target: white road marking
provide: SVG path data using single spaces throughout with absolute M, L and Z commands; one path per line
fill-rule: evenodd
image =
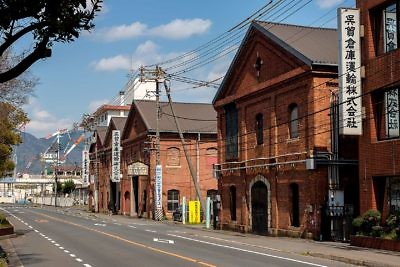
M 275 258 L 288 261 L 300 263 L 313 266 L 323 267 L 327 267 L 328 266 L 303 261 L 290 258 L 283 257 L 265 253 L 254 251 L 249 250 L 220 244 L 210 242 L 181 236 L 172 234 L 167 234 L 167 235 L 183 239 L 201 243 L 230 249 L 259 255 L 268 257 Z
M 241 245 L 249 246 L 254 247 L 256 247 L 273 251 L 282 252 L 283 252 L 282 250 L 269 247 L 256 245 L 246 243 L 232 240 L 228 240 L 224 239 L 205 235 L 203 237 L 220 241 L 226 242 L 233 243 Z
M 154 243 L 155 242 L 166 243 L 170 244 L 174 244 L 174 241 L 173 240 L 161 239 L 157 238 L 153 238 Z
M 136 229 L 138 227 L 136 227 L 132 225 L 128 225 L 128 227 Z
M 149 224 L 141 223 L 132 223 L 130 224 L 142 226 L 146 226 Z
M 98 226 L 100 226 L 105 227 L 106 225 L 107 224 L 102 224 L 96 223 L 93 225 Z
M 118 225 L 121 226 L 123 224 L 118 223 L 114 223 L 114 225 Z
M 52 243 L 57 247 L 61 249 L 66 253 L 67 253 L 72 257 L 75 258 L 76 261 L 82 263 L 83 261 L 82 259 L 78 258 L 77 259 L 75 254 L 69 254 L 71 252 L 63 248 L 62 246 L 61 246 L 49 237 L 48 237 L 42 233 L 41 233 L 36 229 L 35 229 L 30 225 L 26 222 L 25 222 L 21 219 L 13 214 L 12 214 L 8 212 L 9 214 L 27 226 L 32 229 L 41 236 L 46 239 Z M 84 267 L 93 267 L 89 264 L 83 264 Z M 101 226 L 105 226 L 105 223 L 104 225 Z M 22 213 L 24 212 L 19 212 Z M 3 208 L 2 210 L 4 210 Z
M 156 232 L 157 231 L 153 230 L 146 229 L 145 231 L 147 232 L 156 233 Z

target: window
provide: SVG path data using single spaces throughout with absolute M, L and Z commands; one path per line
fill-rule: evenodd
M 399 105 L 400 101 L 398 88 L 390 89 L 376 92 L 373 96 L 375 120 L 378 140 L 382 140 L 396 138 L 400 138 L 400 118 Z
M 229 191 L 230 189 L 230 211 L 231 219 L 232 221 L 236 221 L 236 187 L 234 186 L 230 186 Z
M 259 114 L 256 115 L 256 133 L 257 145 L 259 145 L 263 144 L 263 115 L 259 113 Z
M 392 1 L 392 3 L 383 7 L 384 8 L 380 7 L 374 10 L 371 10 L 371 16 L 374 20 L 374 26 L 373 30 L 374 34 L 374 42 L 377 54 L 380 54 L 392 51 L 398 48 L 399 32 L 399 26 L 397 22 L 399 15 L 399 1 Z
M 180 152 L 179 148 L 173 147 L 167 149 L 167 166 L 180 166 Z
M 289 117 L 290 115 L 289 130 L 290 138 L 292 139 L 297 138 L 299 137 L 298 128 L 298 108 L 296 104 L 291 104 L 289 107 Z
M 173 211 L 178 208 L 179 204 L 179 191 L 174 189 L 172 190 L 168 190 L 168 200 L 167 207 L 168 211 Z
M 210 197 L 211 200 L 216 200 L 216 197 L 218 193 L 218 191 L 214 189 L 209 189 L 211 190 L 207 190 L 207 197 Z
M 389 194 L 388 199 L 389 197 L 389 203 L 390 213 L 400 212 L 400 176 L 396 177 L 389 177 L 389 191 L 388 189 Z
M 226 159 L 237 159 L 238 155 L 238 112 L 236 108 L 235 104 L 230 104 L 226 106 L 225 105 L 226 121 L 226 137 L 225 141 L 226 153 Z
M 398 45 L 397 43 L 398 37 L 397 15 L 397 4 L 392 4 L 384 9 L 383 12 L 383 23 L 384 29 L 383 27 L 384 34 L 383 38 L 384 44 L 384 52 L 389 52 L 395 49 L 397 49 Z

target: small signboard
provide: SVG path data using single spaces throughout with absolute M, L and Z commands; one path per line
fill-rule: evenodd
M 200 201 L 189 201 L 189 223 L 192 224 L 198 224 L 201 222 L 200 219 Z
M 135 163 L 128 165 L 128 175 L 131 176 L 147 176 L 148 174 L 148 167 L 146 164 L 139 162 L 135 162 Z

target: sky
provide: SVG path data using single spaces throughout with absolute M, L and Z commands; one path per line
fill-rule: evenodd
M 134 76 L 141 65 L 146 66 L 163 62 L 180 56 L 183 58 L 168 65 L 172 68 L 167 73 L 175 73 L 179 71 L 182 76 L 202 81 L 210 81 L 221 77 L 225 74 L 248 27 L 247 24 L 233 35 L 228 31 L 265 5 L 269 3 L 266 14 L 256 19 L 308 26 L 336 28 L 336 11 L 338 7 L 355 7 L 354 0 L 300 0 L 296 1 L 268 0 L 204 0 L 198 1 L 176 0 L 105 0 L 102 11 L 94 20 L 95 30 L 83 33 L 75 42 L 55 44 L 50 58 L 34 63 L 29 72 L 40 80 L 34 90 L 34 94 L 24 108 L 30 119 L 30 123 L 25 126 L 25 131 L 39 137 L 43 137 L 60 129 L 71 128 L 74 122 L 79 122 L 83 114 L 93 112 L 101 105 L 114 99 Z M 173 101 L 211 103 L 217 88 L 196 87 L 191 84 L 179 82 L 172 80 L 170 84 Z M 211 41 L 223 36 L 227 38 L 219 45 Z M 213 52 L 218 60 L 208 60 Z M 197 48 L 202 48 L 189 55 L 184 54 Z M 271 8 L 279 3 L 281 8 Z M 221 78 L 214 83 L 221 83 Z M 188 65 L 181 64 L 188 61 Z

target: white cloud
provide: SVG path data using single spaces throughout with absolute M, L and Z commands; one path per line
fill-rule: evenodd
M 109 100 L 107 99 L 103 99 L 101 100 L 94 100 L 89 103 L 88 108 L 88 112 L 91 113 L 95 112 L 99 107 L 109 102 Z
M 100 71 L 106 71 L 125 70 L 129 70 L 131 63 L 129 56 L 123 55 L 118 55 L 116 56 L 107 58 L 103 58 L 98 61 L 95 61 L 91 63 L 91 65 L 95 70 Z
M 31 121 L 26 125 L 25 130 L 30 133 L 37 137 L 44 137 L 51 133 L 55 132 L 59 129 L 63 129 L 65 128 L 70 129 L 72 126 L 74 121 L 70 118 L 58 118 L 53 115 L 49 112 L 43 109 L 39 104 L 35 98 L 31 98 L 28 105 L 24 107 Z
M 211 20 L 196 18 L 194 19 L 175 19 L 169 23 L 150 28 L 147 25 L 140 22 L 134 22 L 128 25 L 125 24 L 107 28 L 103 28 L 95 31 L 93 35 L 96 38 L 108 42 L 112 42 L 131 39 L 139 37 L 147 36 L 160 37 L 168 39 L 181 39 L 188 38 L 194 35 L 200 35 L 206 33 L 210 28 L 212 24 Z
M 325 9 L 330 8 L 339 4 L 345 1 L 343 0 L 317 0 L 317 4 L 320 8 L 324 8 Z
M 158 46 L 153 42 L 149 40 L 141 44 L 136 48 L 135 53 L 136 54 L 153 54 L 157 52 Z
M 164 58 L 171 57 L 175 56 L 177 54 L 160 55 L 158 52 L 158 45 L 151 41 L 146 41 L 138 46 L 132 55 L 119 55 L 112 57 L 108 58 L 104 58 L 97 61 L 91 63 L 92 68 L 97 71 L 107 71 L 124 70 L 129 71 L 132 67 L 132 69 L 137 70 L 140 66 L 162 61 Z
M 200 35 L 205 33 L 208 31 L 212 24 L 210 20 L 206 20 L 197 18 L 195 19 L 187 19 L 185 20 L 177 19 L 167 24 L 156 27 L 150 30 L 150 35 L 157 36 L 170 39 L 182 39 L 190 37 L 194 35 Z
M 139 22 L 135 22 L 129 25 L 121 25 L 109 28 L 104 28 L 99 30 L 95 35 L 99 37 L 103 40 L 109 42 L 117 41 L 122 40 L 131 39 L 136 37 L 141 36 L 146 32 L 147 26 L 146 25 Z

